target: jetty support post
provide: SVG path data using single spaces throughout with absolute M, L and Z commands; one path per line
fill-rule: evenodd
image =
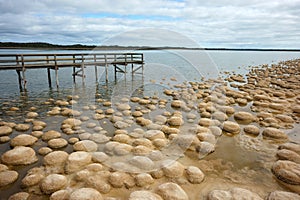
M 47 71 L 48 81 L 49 88 L 52 88 L 51 73 L 51 71 L 49 67 L 47 67 Z M 47 65 L 49 65 L 49 57 L 47 54 L 46 59 Z
M 108 82 L 108 66 L 107 59 L 107 55 L 106 54 L 104 55 L 105 61 L 105 68 L 106 78 L 106 82 Z
M 98 81 L 98 74 L 97 69 L 96 58 L 96 54 L 94 55 L 94 59 L 95 67 L 94 65 L 95 69 L 95 77 L 97 83 Z
M 58 67 L 57 63 L 56 54 L 54 54 L 55 69 L 55 71 L 56 83 L 56 87 L 59 88 L 59 84 L 58 73 Z
M 75 56 L 73 53 L 73 75 L 72 73 L 73 79 L 73 83 L 77 82 L 76 81 L 75 72 L 76 74 L 75 65 L 76 61 Z
M 84 59 L 85 61 L 84 56 L 83 54 L 81 55 L 82 59 L 81 57 L 82 61 L 81 65 L 82 77 L 82 83 L 84 83 L 85 79 L 84 69 L 85 67 Z
M 21 59 L 22 69 L 22 82 L 24 90 L 26 91 L 26 85 L 27 81 L 25 75 L 25 70 L 26 72 L 24 61 L 24 57 L 25 56 L 21 55 Z
M 22 93 L 23 90 L 22 83 L 22 79 L 21 75 L 20 70 L 16 70 L 18 77 L 19 88 Z

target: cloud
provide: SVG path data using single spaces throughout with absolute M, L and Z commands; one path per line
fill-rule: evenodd
M 268 0 L 264 1 L 254 0 L 249 1 L 235 0 L 212 0 L 208 1 L 188 0 L 154 0 L 148 1 L 132 0 L 128 1 L 118 0 L 91 0 L 87 1 L 53 0 L 36 1 L 8 0 L 0 0 L 0 41 L 13 41 L 26 42 L 41 41 L 64 44 L 80 43 L 85 44 L 101 44 L 114 36 L 124 33 L 145 28 L 156 29 L 164 29 L 176 32 L 194 40 L 201 46 L 210 47 L 248 47 L 253 48 L 257 47 L 278 48 L 300 48 L 300 42 L 300 0 Z M 153 43 L 161 44 L 172 41 L 172 39 L 166 40 L 165 36 L 158 31 L 157 36 L 160 41 L 156 41 L 152 38 Z M 151 43 L 151 37 L 144 34 L 144 43 Z M 143 34 L 136 34 L 135 37 L 142 37 Z M 138 39 L 131 42 L 142 41 Z

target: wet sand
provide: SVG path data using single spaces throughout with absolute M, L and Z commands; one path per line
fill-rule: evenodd
M 291 199 L 298 199 L 300 181 L 293 175 L 286 177 L 281 174 L 281 161 L 294 163 L 294 168 L 283 169 L 289 173 L 299 169 L 300 147 L 299 127 L 300 115 L 300 73 L 300 60 L 292 60 L 276 64 L 253 67 L 245 77 L 231 73 L 224 73 L 222 79 L 199 82 L 178 83 L 174 77 L 169 80 L 156 80 L 166 82 L 171 88 L 160 91 L 159 95 L 147 96 L 138 93 L 111 99 L 105 99 L 98 93 L 93 101 L 86 101 L 84 97 L 74 94 L 61 98 L 44 100 L 35 105 L 28 103 L 26 108 L 13 101 L 2 103 L 2 112 L 0 124 L 1 157 L 0 175 L 3 179 L 0 183 L 0 199 L 82 199 L 86 198 L 105 199 L 139 199 L 137 191 L 148 191 L 148 198 L 157 199 L 217 199 L 219 193 L 236 198 L 237 193 L 255 199 L 280 199 L 279 191 L 290 192 L 285 194 Z M 88 188 L 84 197 L 79 195 L 81 188 Z M 57 160 L 50 157 L 53 152 L 59 152 Z M 172 197 L 172 192 L 179 195 Z M 5 175 L 11 175 L 10 179 Z M 291 141 L 294 146 L 290 147 Z

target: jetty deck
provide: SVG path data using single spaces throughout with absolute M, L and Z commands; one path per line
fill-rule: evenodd
M 17 74 L 18 74 L 19 86 L 21 90 L 26 89 L 26 83 L 27 83 L 25 71 L 31 69 L 47 69 L 49 87 L 52 87 L 51 74 L 51 70 L 55 70 L 56 86 L 59 87 L 58 76 L 58 72 L 59 68 L 73 67 L 73 71 L 72 76 L 75 83 L 75 76 L 81 76 L 84 82 L 85 75 L 84 72 L 86 67 L 95 66 L 95 73 L 96 81 L 98 81 L 98 77 L 97 66 L 105 67 L 106 82 L 108 79 L 108 67 L 112 66 L 114 69 L 115 77 L 118 72 L 122 73 L 126 73 L 126 66 L 131 65 L 131 74 L 139 73 L 143 74 L 144 62 L 144 57 L 142 53 L 97 53 L 75 54 L 68 54 L 62 53 L 60 54 L 0 54 L 0 70 L 16 70 Z

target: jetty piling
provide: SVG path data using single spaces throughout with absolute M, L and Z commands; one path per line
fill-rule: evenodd
M 113 66 L 114 68 L 115 78 L 117 77 L 117 73 L 125 73 L 128 71 L 126 69 L 127 65 L 131 65 L 131 71 L 132 75 L 140 73 L 143 74 L 144 62 L 144 58 L 142 53 L 91 53 L 87 54 L 0 54 L 0 70 L 16 70 L 18 78 L 19 87 L 21 91 L 26 90 L 26 86 L 27 82 L 26 77 L 26 70 L 33 69 L 47 69 L 48 84 L 50 88 L 52 87 L 51 70 L 55 70 L 55 79 L 56 87 L 59 88 L 59 83 L 58 72 L 60 68 L 73 67 L 73 72 L 72 74 L 74 83 L 76 80 L 76 76 L 82 77 L 82 82 L 84 82 L 86 77 L 85 72 L 85 68 L 92 66 L 94 66 L 95 72 L 95 78 L 98 83 L 98 71 L 97 67 L 105 67 L 105 81 L 108 82 L 108 67 Z

